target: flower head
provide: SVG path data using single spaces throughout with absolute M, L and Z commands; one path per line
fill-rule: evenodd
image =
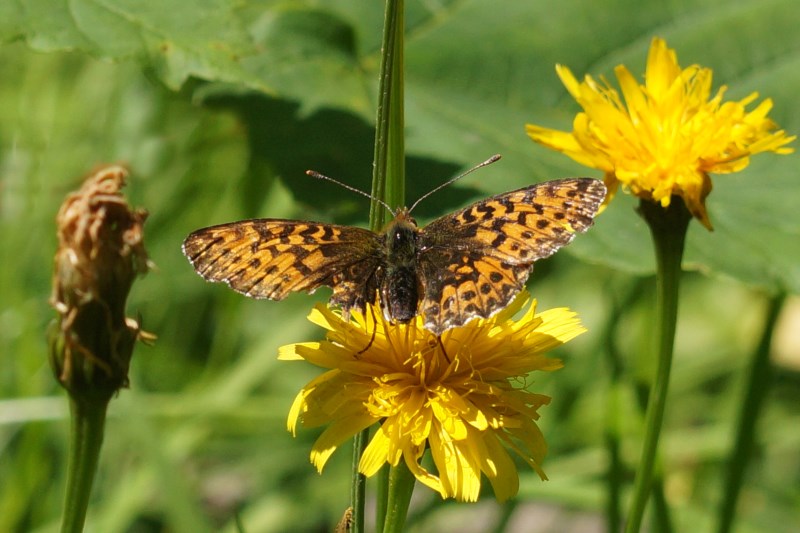
M 788 137 L 767 115 L 773 104 L 768 98 L 749 111 L 745 108 L 759 96 L 753 93 L 741 100 L 723 102 L 724 85 L 711 97 L 712 70 L 695 65 L 680 69 L 674 50 L 668 49 L 664 39 L 654 38 L 649 52 L 644 85 L 639 85 L 626 67 L 619 65 L 615 70 L 624 99 L 603 80 L 599 83 L 587 75 L 580 84 L 567 67 L 559 65 L 555 69 L 567 89 L 584 110 L 574 118 L 572 133 L 553 130 L 534 125 L 526 125 L 527 133 L 537 142 L 564 153 L 580 163 L 604 171 L 609 193 L 606 202 L 610 200 L 619 184 L 638 197 L 668 206 L 673 195 L 680 196 L 693 216 L 711 230 L 711 225 L 704 202 L 712 187 L 709 173 L 732 173 L 747 167 L 751 155 L 765 151 L 783 154 L 793 152 L 787 145 L 796 137 Z
M 330 370 L 312 381 L 299 393 L 289 413 L 288 426 L 294 434 L 298 421 L 309 427 L 329 424 L 312 448 L 311 460 L 320 471 L 336 448 L 347 439 L 376 423 L 381 423 L 360 461 L 359 470 L 370 477 L 384 464 L 396 465 L 403 459 L 418 480 L 445 496 L 475 502 L 480 492 L 481 472 L 487 476 L 499 501 L 515 495 L 519 487 L 516 468 L 503 443 L 546 479 L 540 465 L 547 447 L 537 424 L 539 406 L 549 403 L 550 397 L 526 391 L 526 375 L 535 370 L 551 371 L 563 366 L 559 360 L 545 357 L 544 353 L 585 331 L 573 312 L 561 307 L 536 314 L 534 301 L 517 321 L 512 318 L 530 298 L 524 291 L 511 305 L 490 319 L 480 319 L 447 331 L 439 338 L 425 329 L 419 316 L 406 325 L 386 322 L 380 309 L 369 306 L 364 314 L 353 312 L 350 323 L 320 304 L 311 313 L 308 318 L 328 331 L 326 341 L 287 345 L 280 349 L 280 359 L 303 359 Z M 429 471 L 419 463 L 428 446 L 437 472 Z
M 142 332 L 134 319 L 125 316 L 126 300 L 135 278 L 147 271 L 150 264 L 143 244 L 143 225 L 146 218 L 146 211 L 131 209 L 120 191 L 128 172 L 120 166 L 110 166 L 100 170 L 86 179 L 81 189 L 67 196 L 57 215 L 59 249 L 56 254 L 51 302 L 59 315 L 50 335 L 50 360 L 57 379 L 71 394 L 86 397 L 108 397 L 127 384 L 128 369 L 135 340 L 153 339 L 152 335 Z

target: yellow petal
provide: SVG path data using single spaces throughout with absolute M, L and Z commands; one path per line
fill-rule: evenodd
M 508 453 L 494 434 L 486 434 L 483 439 L 485 450 L 480 456 L 482 462 L 481 469 L 486 475 L 493 489 L 494 494 L 499 502 L 503 502 L 515 496 L 519 489 L 519 478 L 517 473 L 516 466 Z
M 314 444 L 311 453 L 311 461 L 316 467 L 321 472 L 325 464 L 329 458 L 341 443 L 351 438 L 374 423 L 375 421 L 372 417 L 362 415 L 335 419 L 323 432 Z

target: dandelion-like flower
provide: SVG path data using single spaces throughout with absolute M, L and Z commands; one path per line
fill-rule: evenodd
M 538 143 L 562 152 L 582 164 L 605 172 L 605 182 L 609 190 L 606 202 L 610 201 L 619 184 L 638 197 L 668 206 L 673 195 L 681 197 L 691 214 L 707 228 L 712 229 L 704 202 L 712 187 L 709 173 L 732 173 L 747 167 L 751 155 L 766 151 L 786 154 L 794 151 L 787 146 L 795 137 L 788 137 L 767 115 L 773 105 L 770 99 L 765 99 L 749 112 L 745 108 L 759 97 L 755 92 L 741 100 L 723 102 L 724 85 L 711 98 L 712 70 L 695 65 L 681 70 L 674 50 L 669 49 L 663 39 L 654 38 L 649 52 L 644 85 L 639 85 L 625 66 L 617 66 L 615 71 L 624 99 L 602 79 L 600 84 L 588 75 L 580 84 L 567 67 L 557 64 L 556 71 L 567 89 L 584 110 L 575 117 L 571 134 L 530 124 L 526 128 L 529 136 Z
M 489 319 L 479 319 L 445 332 L 440 339 L 425 329 L 419 316 L 406 325 L 387 322 L 379 308 L 369 306 L 364 314 L 353 312 L 349 322 L 320 304 L 308 316 L 312 322 L 328 330 L 326 341 L 287 345 L 280 349 L 280 359 L 303 359 L 329 370 L 308 384 L 297 396 L 288 416 L 288 429 L 294 434 L 298 422 L 309 427 L 328 425 L 312 448 L 311 461 L 321 471 L 329 457 L 346 440 L 374 424 L 380 424 L 360 461 L 359 470 L 368 477 L 376 473 L 384 464 L 397 465 L 402 459 L 418 480 L 446 497 L 475 502 L 479 495 L 482 472 L 488 479 L 499 501 L 514 496 L 518 489 L 518 473 L 506 446 L 528 463 L 545 480 L 541 466 L 546 450 L 545 440 L 537 425 L 538 408 L 549 403 L 550 397 L 527 391 L 527 375 L 533 371 L 551 371 L 562 367 L 561 360 L 545 357 L 545 353 L 585 331 L 572 311 L 561 307 L 537 314 L 534 300 L 518 320 L 512 318 L 530 299 L 525 291 L 505 309 Z M 428 447 L 437 472 L 430 472 L 419 462 Z

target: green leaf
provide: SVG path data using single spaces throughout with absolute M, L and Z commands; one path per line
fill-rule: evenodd
M 233 81 L 265 91 L 270 89 L 241 67 L 242 56 L 254 53 L 252 41 L 234 11 L 234 4 L 226 0 L 198 0 L 175 2 L 149 2 L 145 0 L 29 0 L 13 0 L 0 7 L 0 41 L 24 39 L 32 49 L 45 52 L 76 50 L 107 59 L 137 58 L 155 72 L 167 86 L 177 90 L 191 76 L 205 79 Z

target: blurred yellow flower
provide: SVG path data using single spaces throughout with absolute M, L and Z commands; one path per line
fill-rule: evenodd
M 732 173 L 747 167 L 751 155 L 765 151 L 787 154 L 793 152 L 786 145 L 796 138 L 787 136 L 767 115 L 773 104 L 767 98 L 749 112 L 744 108 L 759 97 L 756 92 L 739 101 L 721 101 L 726 88 L 722 87 L 711 98 L 712 70 L 695 65 L 681 70 L 674 51 L 668 48 L 663 39 L 654 38 L 649 52 L 644 85 L 639 85 L 624 65 L 617 66 L 615 71 L 624 99 L 602 79 L 600 84 L 588 75 L 580 84 L 567 67 L 557 65 L 556 70 L 567 89 L 584 110 L 575 117 L 571 134 L 529 124 L 525 128 L 534 141 L 564 153 L 580 163 L 605 172 L 605 182 L 609 190 L 606 203 L 610 201 L 619 184 L 636 196 L 668 206 L 673 195 L 681 196 L 689 210 L 707 229 L 712 229 L 705 207 L 705 199 L 713 187 L 708 173 Z
M 359 463 L 359 471 L 370 477 L 385 464 L 397 465 L 402 459 L 418 480 L 443 495 L 465 501 L 478 500 L 482 472 L 489 479 L 497 499 L 502 501 L 516 494 L 519 482 L 516 467 L 506 448 L 513 450 L 546 480 L 540 465 L 546 452 L 545 440 L 537 425 L 538 408 L 549 403 L 549 397 L 527 391 L 529 372 L 557 370 L 562 361 L 545 357 L 545 353 L 585 331 L 574 312 L 562 307 L 535 314 L 535 300 L 517 321 L 512 318 L 530 299 L 524 290 L 508 307 L 491 318 L 475 320 L 464 326 L 446 331 L 440 338 L 424 329 L 420 316 L 406 325 L 388 323 L 379 308 L 369 307 L 364 315 L 353 311 L 350 323 L 320 304 L 308 315 L 311 321 L 329 331 L 325 341 L 286 345 L 279 350 L 280 359 L 303 359 L 330 370 L 309 383 L 297 396 L 288 416 L 288 428 L 294 435 L 298 421 L 308 427 L 329 425 L 314 444 L 310 461 L 321 471 L 329 457 L 344 441 L 376 423 L 380 423 Z M 437 472 L 430 472 L 419 463 L 428 447 Z

